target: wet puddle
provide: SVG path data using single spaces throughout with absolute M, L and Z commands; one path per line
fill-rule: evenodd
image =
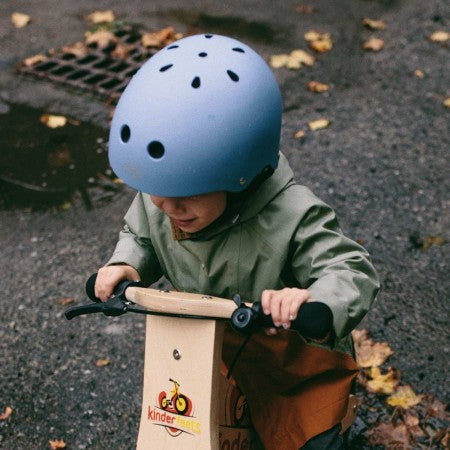
M 76 192 L 80 195 L 86 207 L 92 208 L 92 189 L 97 188 L 94 195 L 99 196 L 98 190 L 111 192 L 118 189 L 118 185 L 113 182 L 114 176 L 107 161 L 107 131 L 91 124 L 78 121 L 69 117 L 65 125 L 57 128 L 50 128 L 40 121 L 44 112 L 22 105 L 10 105 L 2 104 L 0 114 L 0 208 L 30 207 L 35 209 L 67 203 Z

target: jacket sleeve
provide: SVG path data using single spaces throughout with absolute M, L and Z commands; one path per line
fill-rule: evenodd
M 119 240 L 112 256 L 106 265 L 121 264 L 126 264 L 135 268 L 140 275 L 144 285 L 149 285 L 157 281 L 163 274 L 155 251 L 151 241 L 149 221 L 142 197 L 142 193 L 138 193 L 132 203 L 124 218 L 124 226 L 119 235 Z
M 309 290 L 313 300 L 325 302 L 331 309 L 334 316 L 334 330 L 338 339 L 343 338 L 351 332 L 363 318 L 369 309 L 380 287 L 378 277 L 367 252 L 362 246 L 344 236 L 338 224 L 334 211 L 324 203 L 316 203 L 309 208 L 298 226 L 291 250 L 292 254 L 291 265 L 293 273 L 301 285 Z

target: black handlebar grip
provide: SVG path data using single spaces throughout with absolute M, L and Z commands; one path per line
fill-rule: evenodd
M 292 321 L 290 329 L 297 331 L 303 336 L 307 338 L 318 339 L 322 339 L 328 336 L 333 331 L 333 315 L 329 306 L 322 302 L 309 302 L 303 304 L 299 310 L 296 319 Z M 275 326 L 270 315 L 265 315 L 258 301 L 258 304 L 254 304 L 252 309 L 256 309 L 260 322 L 260 326 L 264 328 L 270 328 Z
M 97 273 L 95 273 L 90 276 L 86 282 L 85 289 L 87 296 L 94 302 L 101 302 L 101 300 L 95 296 L 95 284 L 97 276 Z

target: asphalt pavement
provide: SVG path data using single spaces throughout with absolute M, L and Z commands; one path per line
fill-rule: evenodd
M 448 401 L 448 321 L 449 303 L 448 258 L 449 220 L 449 110 L 443 103 L 449 96 L 449 44 L 433 42 L 428 37 L 435 31 L 448 29 L 450 9 L 445 0 L 377 0 L 253 1 L 95 1 L 3 0 L 0 5 L 0 105 L 24 104 L 44 112 L 65 115 L 97 125 L 107 134 L 110 109 L 103 100 L 48 82 L 17 75 L 16 67 L 24 58 L 81 40 L 88 27 L 85 16 L 95 10 L 112 9 L 120 21 L 150 30 L 171 26 L 183 33 L 194 30 L 230 35 L 249 44 L 269 62 L 271 56 L 307 47 L 303 33 L 312 29 L 332 33 L 333 50 L 316 56 L 316 64 L 299 70 L 273 69 L 282 89 L 284 107 L 282 149 L 294 168 L 297 179 L 336 209 L 343 231 L 368 249 L 382 280 L 382 290 L 374 306 L 360 327 L 368 329 L 375 340 L 388 342 L 394 352 L 388 362 L 401 372 L 402 383 L 411 384 L 418 393 L 432 393 L 443 401 Z M 9 405 L 13 410 L 9 420 L 0 420 L 0 449 L 49 449 L 49 439 L 64 439 L 70 449 L 133 449 L 140 412 L 144 333 L 144 318 L 129 315 L 110 319 L 97 315 L 65 321 L 63 299 L 73 297 L 76 305 L 86 302 L 83 288 L 86 278 L 106 261 L 113 250 L 122 222 L 122 218 L 134 194 L 125 186 L 106 200 L 93 194 L 93 209 L 87 209 L 81 194 L 75 193 L 66 208 L 12 208 L 0 210 L 0 414 Z M 31 15 L 29 26 L 14 29 L 9 18 L 16 11 Z M 385 47 L 377 52 L 363 51 L 361 43 L 372 37 L 384 39 Z M 363 17 L 385 20 L 387 28 L 373 32 L 362 25 Z M 328 84 L 331 90 L 323 93 L 308 92 L 305 85 L 312 80 Z M 324 118 L 331 122 L 327 128 L 311 132 L 307 122 Z M 297 131 L 305 131 L 304 138 L 294 138 Z M 107 359 L 109 363 L 99 368 L 97 361 Z M 315 10 L 299 7 L 309 3 Z

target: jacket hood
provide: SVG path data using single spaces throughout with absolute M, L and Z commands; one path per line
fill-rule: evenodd
M 232 194 L 228 196 L 228 200 L 227 207 L 223 215 L 213 223 L 204 229 L 190 235 L 190 239 L 206 240 L 220 233 L 229 228 L 246 221 L 254 217 L 269 203 L 279 194 L 294 183 L 294 175 L 286 157 L 280 152 L 279 164 L 277 168 L 271 176 L 267 179 L 254 191 L 249 194 Z

